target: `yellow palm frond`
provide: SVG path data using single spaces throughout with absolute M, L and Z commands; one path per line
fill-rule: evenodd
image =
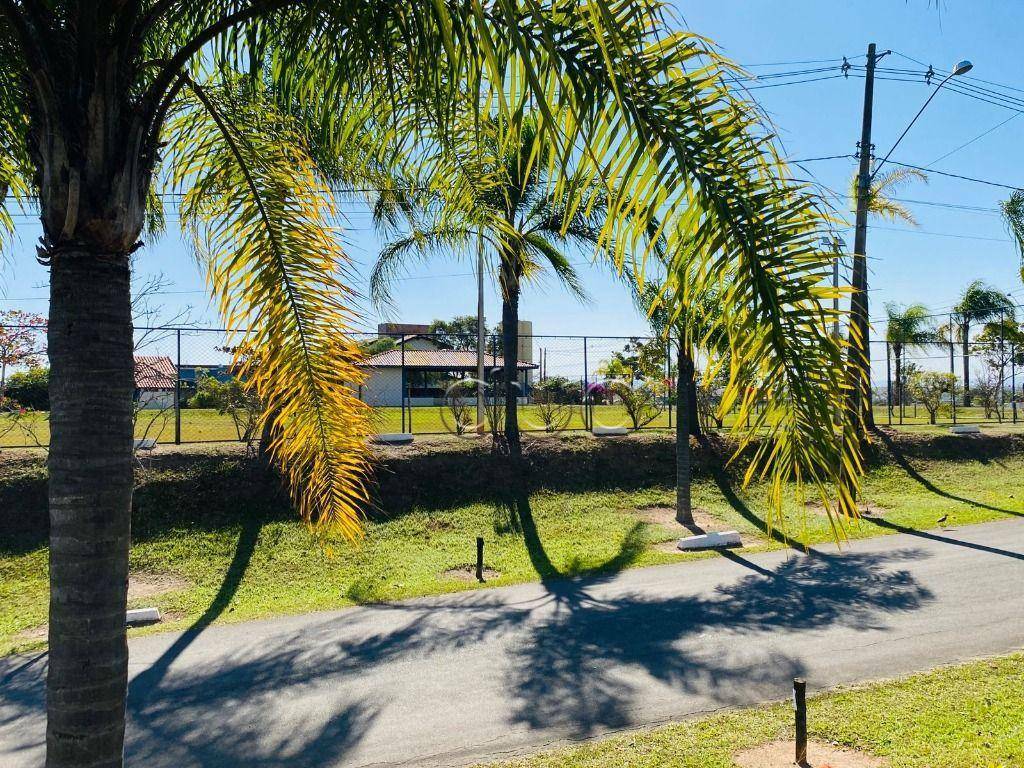
M 237 374 L 266 405 L 262 420 L 270 420 L 272 457 L 284 468 L 299 513 L 320 540 L 339 534 L 350 540 L 360 535 L 370 458 L 366 442 L 370 429 L 367 410 L 354 389 L 362 380 L 360 349 L 346 334 L 353 324 L 352 293 L 343 281 L 350 264 L 330 229 L 334 211 L 330 191 L 320 178 L 300 136 L 289 128 L 288 121 L 265 105 L 229 92 L 207 93 L 197 88 L 198 102 L 188 106 L 172 124 L 172 133 L 190 148 L 176 168 L 175 184 L 185 188 L 182 219 L 204 264 L 227 327 L 247 329 L 233 332 L 232 346 L 245 352 L 236 358 Z

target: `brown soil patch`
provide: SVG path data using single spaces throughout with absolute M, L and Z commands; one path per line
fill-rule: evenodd
M 857 506 L 861 516 L 865 518 L 884 518 L 888 513 L 889 509 L 870 503 L 862 503 Z M 819 516 L 826 516 L 826 510 L 823 504 L 818 501 L 807 501 L 805 504 L 806 509 Z
M 697 535 L 710 532 L 720 532 L 733 529 L 727 524 L 706 510 L 699 508 L 693 508 L 694 524 L 682 525 L 676 521 L 676 510 L 671 507 L 658 506 L 645 508 L 635 511 L 630 510 L 630 514 L 636 514 L 647 523 L 659 525 L 671 529 L 680 538 L 691 535 Z M 657 551 L 673 553 L 679 553 L 683 551 L 678 549 L 676 540 L 656 544 L 653 548 Z M 741 546 L 751 546 L 756 540 L 752 537 L 741 533 Z
M 808 762 L 804 764 L 805 768 L 883 768 L 888 764 L 882 759 L 852 750 L 812 741 L 808 745 Z M 734 760 L 740 768 L 791 768 L 795 765 L 794 761 L 795 745 L 793 741 L 776 741 L 741 752 L 734 756 Z
M 130 575 L 128 593 L 128 601 L 161 595 L 165 593 L 184 589 L 189 586 L 188 581 L 178 576 L 166 574 L 144 573 L 135 573 Z
M 443 575 L 447 578 L 467 582 L 476 582 L 476 570 L 475 565 L 464 565 L 445 571 Z M 483 571 L 484 582 L 498 579 L 502 574 L 498 571 L 485 567 Z
M 48 624 L 43 624 L 36 627 L 27 628 L 15 633 L 14 638 L 17 641 L 31 641 L 46 640 L 48 636 Z

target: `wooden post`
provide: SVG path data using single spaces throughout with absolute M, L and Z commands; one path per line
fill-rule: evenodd
M 476 570 L 476 579 L 483 584 L 484 580 L 483 570 L 484 566 L 484 541 L 483 537 L 477 537 L 476 542 L 477 551 Z
M 793 681 L 793 704 L 795 712 L 795 761 L 798 766 L 805 766 L 807 762 L 807 722 L 806 699 L 806 680 L 796 677 Z

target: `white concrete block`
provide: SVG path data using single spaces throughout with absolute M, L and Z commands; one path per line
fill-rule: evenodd
M 981 430 L 979 426 L 974 424 L 966 424 L 964 425 L 957 425 L 949 427 L 952 434 L 980 434 Z
M 603 426 L 595 425 L 592 432 L 594 436 L 621 436 L 628 435 L 629 431 L 627 427 L 613 426 Z
M 133 609 L 128 610 L 126 616 L 126 624 L 129 626 L 134 626 L 159 622 L 161 618 L 159 609 L 155 607 L 147 607 L 149 608 Z
M 414 440 L 414 435 L 409 433 L 384 433 L 376 435 L 373 439 L 375 443 L 391 445 L 404 445 L 411 444 Z
M 723 532 L 713 532 L 681 538 L 676 546 L 681 550 L 688 550 L 741 546 L 741 537 L 738 531 L 725 531 Z

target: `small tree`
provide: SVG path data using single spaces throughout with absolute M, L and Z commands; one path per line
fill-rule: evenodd
M 1002 378 L 998 366 L 987 365 L 980 377 L 976 381 L 970 393 L 977 399 L 978 404 L 984 409 L 985 418 L 988 419 L 994 416 L 1001 422 L 1002 418 L 1001 400 Z
M 251 389 L 244 386 L 238 378 L 233 377 L 225 381 L 220 381 L 213 376 L 201 375 L 196 383 L 196 392 L 190 400 L 190 406 L 196 408 L 214 408 L 222 415 L 229 415 L 235 427 L 238 440 L 242 442 L 251 450 L 259 438 L 257 432 L 263 408 L 263 404 Z
M 455 350 L 470 350 L 475 351 L 477 347 L 477 318 L 474 314 L 465 316 L 457 316 L 448 321 L 436 319 L 430 324 L 428 332 L 435 335 L 437 341 Z M 487 331 L 485 327 L 485 340 L 487 337 Z
M 9 376 L 3 391 L 8 398 L 20 407 L 37 411 L 49 411 L 49 368 L 34 367 L 27 371 L 15 373 Z
M 17 310 L 0 311 L 0 392 L 4 391 L 6 386 L 8 370 L 16 366 L 34 367 L 40 364 L 46 352 L 45 342 L 46 320 L 40 315 Z
M 575 411 L 568 393 L 563 385 L 569 384 L 568 380 L 561 377 L 557 377 L 539 383 L 534 386 L 532 394 L 535 409 L 543 424 L 546 432 L 555 432 L 564 430 L 569 424 Z
M 951 373 L 925 372 L 915 372 L 908 380 L 908 386 L 911 396 L 925 408 L 929 415 L 930 424 L 935 425 L 937 421 L 937 417 L 945 397 L 955 395 L 957 388 L 957 377 Z
M 619 398 L 631 421 L 633 430 L 637 430 L 651 423 L 664 411 L 663 384 L 655 380 L 647 379 L 640 386 L 632 387 L 621 381 L 615 382 L 610 386 L 611 392 Z
M 466 380 L 457 382 L 449 387 L 445 393 L 442 418 L 449 430 L 460 436 L 465 434 L 474 424 L 475 418 L 475 405 L 470 405 L 469 396 L 476 394 L 476 381 Z

